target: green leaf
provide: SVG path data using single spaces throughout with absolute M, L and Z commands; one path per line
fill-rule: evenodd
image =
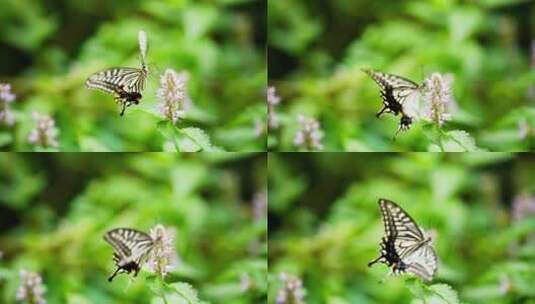
M 173 301 L 173 303 L 183 303 L 194 304 L 201 303 L 201 301 L 199 300 L 197 292 L 190 284 L 181 282 L 179 283 L 174 283 L 169 285 L 174 291 L 174 292 L 182 298 L 182 301 L 176 302 Z
M 425 291 L 419 279 L 411 278 L 410 278 L 406 280 L 406 285 L 411 292 L 415 297 L 420 299 L 425 297 Z
M 429 286 L 429 289 L 435 293 L 439 298 L 443 300 L 442 304 L 443 303 L 445 303 L 452 304 L 459 303 L 458 295 L 457 292 L 452 289 L 450 285 L 444 284 L 436 284 Z M 441 303 L 439 302 L 431 302 L 434 303 Z
M 174 126 L 167 121 L 159 121 L 157 125 L 157 129 L 160 134 L 171 142 L 177 151 L 182 151 L 179 146 L 179 144 L 173 131 L 174 131 Z M 164 145 L 164 149 L 169 152 L 169 145 Z
M 422 125 L 422 130 L 424 134 L 428 139 L 430 141 L 433 143 L 438 145 L 440 141 L 441 136 L 440 129 L 433 124 L 429 123 L 426 123 Z
M 406 281 L 406 285 L 417 300 L 413 303 L 423 303 L 446 304 L 455 304 L 459 303 L 458 295 L 456 291 L 452 289 L 450 285 L 444 284 L 435 284 L 428 286 L 424 284 L 421 280 L 417 279 L 410 279 Z
M 187 127 L 189 128 L 176 129 L 180 135 L 184 135 L 180 139 L 178 143 L 180 151 L 186 152 L 209 151 L 211 152 L 216 151 L 221 151 L 222 149 L 212 145 L 209 137 L 202 129 L 193 127 Z
M 9 144 L 13 141 L 13 138 L 11 134 L 9 133 L 2 132 L 1 134 L 0 132 L 0 147 L 5 146 Z
M 452 131 L 448 131 L 442 139 L 442 146 L 445 152 L 469 152 L 480 151 L 480 149 L 476 146 L 475 141 L 468 132 L 461 130 L 456 130 Z

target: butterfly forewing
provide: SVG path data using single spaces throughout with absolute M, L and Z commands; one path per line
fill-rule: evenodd
M 91 88 L 102 89 L 108 93 L 112 93 L 116 91 L 113 87 L 121 87 L 128 92 L 142 92 L 145 84 L 146 72 L 141 69 L 131 68 L 111 68 L 94 74 L 89 77 L 86 82 L 87 87 Z M 101 88 L 100 85 L 104 85 L 106 89 Z M 111 91 L 107 88 L 113 89 Z
M 391 201 L 383 199 L 380 199 L 379 203 L 383 218 L 384 221 L 390 223 L 390 229 L 395 231 L 396 236 L 395 241 L 396 249 L 400 257 L 402 258 L 408 254 L 413 250 L 417 249 L 418 245 L 425 241 L 424 234 L 411 217 L 402 209 L 398 205 Z
M 369 75 L 380 87 L 382 89 L 389 87 L 396 89 L 416 89 L 420 86 L 418 84 L 404 77 L 392 74 L 385 73 L 373 70 L 367 69 L 362 70 Z

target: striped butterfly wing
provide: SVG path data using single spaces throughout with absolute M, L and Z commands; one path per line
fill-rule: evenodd
M 117 228 L 107 232 L 104 236 L 104 238 L 114 249 L 114 260 L 117 268 L 108 280 L 111 282 L 115 276 L 119 271 L 129 273 L 134 271 L 134 276 L 136 276 L 140 269 L 142 264 L 153 246 L 154 241 L 148 234 L 134 229 L 126 228 Z
M 412 123 L 412 118 L 414 115 L 414 98 L 419 91 L 420 86 L 416 83 L 406 78 L 395 75 L 367 69 L 362 70 L 371 77 L 377 84 L 379 86 L 381 97 L 383 101 L 383 108 L 375 116 L 380 117 L 384 112 L 391 113 L 395 115 L 402 114 L 399 128 L 396 134 L 400 131 L 409 129 Z
M 112 68 L 92 74 L 86 81 L 86 87 L 94 89 L 100 89 L 106 92 L 111 93 L 116 92 L 116 88 L 121 88 L 127 92 L 135 92 L 140 93 L 144 90 L 147 73 L 145 69 L 141 69 L 125 67 L 115 67 L 117 68 Z
M 431 246 L 426 244 L 419 249 L 414 252 L 403 260 L 406 266 L 406 271 L 413 273 L 423 279 L 427 281 L 432 280 L 437 268 L 438 259 L 436 254 L 434 250 Z
M 385 229 L 385 235 L 382 240 L 381 245 L 381 256 L 369 263 L 369 267 L 376 262 L 381 262 L 393 267 L 393 273 L 400 273 L 408 271 L 413 273 L 425 280 L 430 280 L 437 268 L 437 259 L 433 248 L 429 245 L 430 239 L 426 239 L 423 231 L 407 213 L 394 202 L 384 199 L 380 199 L 378 203 L 380 208 Z
M 385 223 L 385 232 L 387 225 L 390 232 L 385 233 L 395 234 L 394 241 L 396 251 L 401 258 L 403 258 L 409 255 L 421 245 L 425 240 L 424 234 L 414 221 L 403 209 L 393 202 L 385 199 L 380 199 L 379 204 L 384 223 Z

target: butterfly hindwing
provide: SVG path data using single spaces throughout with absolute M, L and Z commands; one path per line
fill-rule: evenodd
M 406 271 L 411 272 L 418 276 L 427 281 L 431 280 L 436 270 L 437 261 L 437 257 L 434 250 L 431 246 L 427 245 L 422 247 L 421 246 L 421 250 L 416 251 L 411 255 L 404 259 L 406 266 L 407 264 Z
M 437 259 L 436 254 L 430 244 L 431 239 L 426 237 L 424 232 L 416 223 L 411 216 L 395 203 L 385 199 L 379 199 L 378 203 L 381 213 L 385 230 L 385 235 L 382 239 L 381 244 L 381 255 L 376 259 L 367 264 L 370 266 L 377 262 L 384 263 L 392 267 L 392 271 L 396 273 L 411 272 L 425 280 L 431 280 L 437 267 Z

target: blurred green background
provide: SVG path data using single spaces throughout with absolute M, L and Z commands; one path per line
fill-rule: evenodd
M 428 151 L 431 141 L 419 122 L 392 142 L 392 136 L 398 126 L 399 118 L 388 114 L 376 120 L 375 115 L 382 106 L 377 85 L 359 69 L 370 68 L 407 77 L 419 83 L 433 72 L 454 75 L 453 94 L 459 108 L 444 130 L 465 130 L 474 138 L 477 148 L 493 151 L 522 151 L 535 149 L 535 6 L 532 0 L 482 0 L 476 1 L 436 0 L 379 1 L 375 0 L 271 0 L 268 5 L 268 56 L 269 84 L 276 87 L 282 99 L 280 106 L 276 107 L 282 126 L 270 134 L 269 150 L 288 151 L 295 150 L 293 139 L 298 127 L 296 115 L 303 114 L 318 118 L 325 133 L 323 141 L 325 151 Z
M 85 1 L 3 0 L 1 4 L 0 15 L 0 83 L 10 83 L 17 97 L 12 107 L 15 111 L 17 122 L 11 129 L 0 125 L 0 150 L 34 150 L 27 140 L 29 130 L 35 125 L 30 115 L 33 110 L 49 114 L 56 120 L 59 131 L 59 151 L 152 151 L 175 150 L 175 140 L 182 150 L 207 150 L 205 142 L 195 146 L 187 136 L 193 133 L 194 141 L 210 141 L 210 145 L 229 151 L 265 151 L 265 128 L 261 128 L 265 119 L 265 97 L 266 69 L 265 65 L 266 15 L 266 2 L 262 0 L 163 0 Z M 116 66 L 140 67 L 137 34 L 142 28 L 148 35 L 148 63 L 151 75 L 140 105 L 130 107 L 122 118 L 117 114 L 121 111 L 111 95 L 86 89 L 84 83 L 88 76 L 100 70 Z M 178 133 L 169 132 L 156 108 L 159 101 L 156 96 L 161 74 L 168 68 L 189 73 L 187 91 L 194 105 L 185 119 L 177 123 Z
M 378 153 L 332 153 L 310 154 L 281 153 L 269 155 L 269 279 L 270 287 L 268 303 L 273 303 L 281 285 L 279 275 L 282 271 L 300 277 L 306 290 L 305 303 L 339 304 L 352 303 L 419 303 L 413 293 L 414 282 L 406 277 L 387 276 L 388 268 L 383 264 L 368 268 L 367 263 L 378 256 L 380 240 L 384 232 L 377 202 L 379 198 L 391 199 L 403 208 L 427 231 L 434 231 L 436 235 L 433 243 L 439 258 L 438 271 L 432 283 L 448 284 L 458 293 L 461 303 L 535 303 L 533 284 L 535 277 L 535 156 L 525 154 L 471 153 L 414 153 L 400 154 Z M 427 303 L 445 303 L 437 299 L 427 299 Z
M 4 255 L 0 259 L 0 303 L 14 303 L 16 290 L 19 284 L 19 269 L 26 269 L 40 273 L 47 288 L 45 296 L 49 303 L 163 303 L 153 289 L 153 279 L 145 269 L 133 280 L 126 274 L 119 275 L 111 284 L 106 280 L 114 268 L 112 247 L 103 240 L 103 234 L 111 228 L 128 227 L 146 231 L 158 223 L 176 230 L 175 248 L 179 258 L 179 265 L 166 279 L 166 283 L 181 282 L 190 284 L 198 293 L 201 300 L 211 303 L 265 303 L 267 286 L 266 279 L 267 268 L 266 169 L 266 156 L 258 154 L 219 153 L 178 155 L 159 153 L 133 154 L 37 154 L 27 155 L 2 153 L 0 157 L 0 248 Z M 191 303 L 176 297 L 170 303 Z

